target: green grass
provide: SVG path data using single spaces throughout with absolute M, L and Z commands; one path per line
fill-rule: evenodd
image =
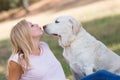
M 0 73 L 0 80 L 7 80 L 5 74 Z
M 90 21 L 88 22 L 82 22 L 83 26 L 88 32 L 94 36 L 99 40 L 101 41 L 107 46 L 112 49 L 117 53 L 120 55 L 120 15 L 116 15 L 118 16 L 112 16 L 99 19 Z M 58 44 L 58 42 L 56 38 L 46 35 L 45 34 L 42 38 L 42 40 L 48 43 L 51 49 L 57 58 L 61 63 L 65 72 L 66 76 L 71 78 L 71 75 L 70 68 L 66 62 L 65 61 L 62 55 L 62 50 L 63 50 Z M 8 40 L 2 40 L 4 41 L 0 41 L 0 66 L 5 67 L 6 67 L 7 60 L 11 53 L 11 51 L 10 44 Z M 6 80 L 4 72 L 0 72 L 0 80 Z

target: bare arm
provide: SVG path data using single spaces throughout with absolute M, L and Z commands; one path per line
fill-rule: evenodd
M 8 67 L 8 80 L 19 80 L 20 77 L 23 72 L 22 67 L 17 63 L 13 61 L 10 61 Z

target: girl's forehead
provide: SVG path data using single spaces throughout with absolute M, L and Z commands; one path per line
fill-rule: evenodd
M 33 24 L 31 22 L 27 21 L 29 24 Z
M 27 20 L 28 25 L 32 25 L 32 23 L 28 21 Z

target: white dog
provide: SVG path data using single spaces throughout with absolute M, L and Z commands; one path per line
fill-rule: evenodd
M 84 76 L 91 74 L 96 71 L 103 69 L 107 70 L 113 73 L 120 75 L 120 57 L 105 46 L 104 44 L 97 40 L 87 32 L 86 31 L 77 20 L 70 16 L 61 16 L 56 19 L 55 22 L 52 23 L 45 26 L 44 25 L 44 29 L 46 33 L 51 35 L 58 36 L 59 38 L 59 42 L 60 46 L 64 48 L 63 55 L 64 57 L 67 61 L 71 68 L 75 78 L 75 80 L 77 80 Z

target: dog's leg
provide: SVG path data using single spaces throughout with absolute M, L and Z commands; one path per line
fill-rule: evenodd
M 93 67 L 89 65 L 88 67 L 87 65 L 84 69 L 85 71 L 85 75 L 88 75 L 93 73 Z
M 79 71 L 79 74 L 75 72 L 71 69 L 72 75 L 73 73 L 74 80 L 79 80 L 85 76 L 81 73 L 83 72 L 80 73 Z

